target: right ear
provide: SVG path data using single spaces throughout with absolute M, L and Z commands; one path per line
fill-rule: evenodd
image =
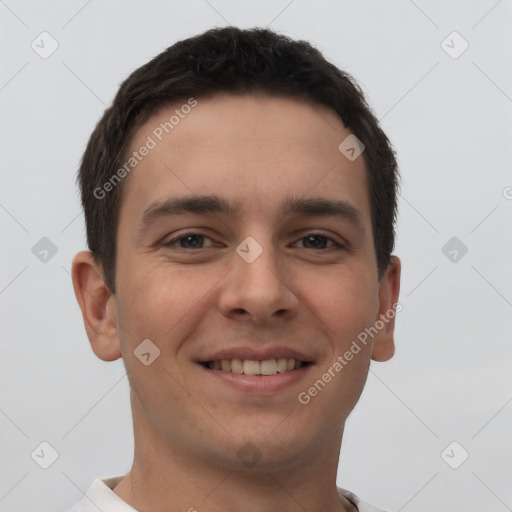
M 82 251 L 75 256 L 72 263 L 72 278 L 75 295 L 82 312 L 86 332 L 93 351 L 97 357 L 105 361 L 112 361 L 118 359 L 122 356 L 119 337 L 116 300 L 115 295 L 111 293 L 105 283 L 101 265 L 95 259 L 91 251 Z

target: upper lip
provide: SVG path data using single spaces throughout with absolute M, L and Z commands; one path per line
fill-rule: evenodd
M 292 348 L 282 347 L 270 347 L 266 349 L 258 349 L 246 346 L 244 347 L 235 347 L 218 350 L 198 359 L 197 362 L 204 363 L 212 361 L 236 359 L 247 360 L 257 360 L 259 361 L 282 358 L 298 360 L 304 362 L 312 362 L 312 358 Z

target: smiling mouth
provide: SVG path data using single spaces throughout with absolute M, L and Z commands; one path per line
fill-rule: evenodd
M 310 364 L 309 362 L 302 361 L 291 358 L 285 358 L 271 359 L 259 361 L 260 360 L 238 359 L 225 359 L 205 362 L 201 364 L 207 368 L 232 373 L 251 375 L 269 376 L 293 371 L 301 368 Z

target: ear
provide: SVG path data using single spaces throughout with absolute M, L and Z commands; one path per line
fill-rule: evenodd
M 390 262 L 380 281 L 379 288 L 379 301 L 378 314 L 376 320 L 376 324 L 380 320 L 384 325 L 375 336 L 373 346 L 372 359 L 378 361 L 387 361 L 393 357 L 395 348 L 394 341 L 395 313 L 400 310 L 400 306 L 396 306 L 398 301 L 400 285 L 401 263 L 398 257 L 391 256 Z
M 119 341 L 116 299 L 105 284 L 101 265 L 95 260 L 93 254 L 89 251 L 82 251 L 75 256 L 72 263 L 72 276 L 75 295 L 81 309 L 86 332 L 93 351 L 97 357 L 105 361 L 112 361 L 120 358 L 122 354 Z

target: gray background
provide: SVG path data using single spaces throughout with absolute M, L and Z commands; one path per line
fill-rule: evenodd
M 95 477 L 122 475 L 130 469 L 133 445 L 127 381 L 122 362 L 104 363 L 95 357 L 89 346 L 69 275 L 72 256 L 85 247 L 84 227 L 74 178 L 87 138 L 121 81 L 134 69 L 177 40 L 228 23 L 243 27 L 268 26 L 291 36 L 310 40 L 334 63 L 356 76 L 397 150 L 403 178 L 396 252 L 403 260 L 401 299 L 403 310 L 398 314 L 396 355 L 389 363 L 373 363 L 366 389 L 347 425 L 337 483 L 389 511 L 512 511 L 511 424 L 512 420 L 511 263 L 512 178 L 510 155 L 512 96 L 511 0 L 447 1 L 253 1 L 200 0 L 163 2 L 81 0 L 44 2 L 0 0 L 1 60 L 0 80 L 1 140 L 0 217 L 2 240 L 0 272 L 1 355 L 0 364 L 0 511 L 61 511 L 79 499 Z M 44 440 L 58 452 L 58 459 L 45 471 L 30 456 Z M 43 263 L 31 250 L 42 237 L 48 237 L 59 251 Z M 31 42 L 50 50 L 51 39 L 38 35 L 45 30 L 58 42 L 58 49 L 45 60 L 31 48 Z M 453 247 L 441 250 L 452 237 L 458 237 Z M 470 457 L 455 470 L 461 461 L 466 450 Z M 462 243 L 469 250 L 462 257 Z

